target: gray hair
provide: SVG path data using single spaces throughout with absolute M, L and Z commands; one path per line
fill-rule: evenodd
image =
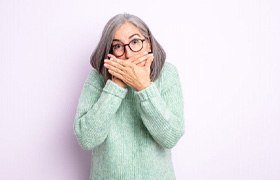
M 142 34 L 146 39 L 150 40 L 152 53 L 153 53 L 154 59 L 151 65 L 151 69 L 150 76 L 152 82 L 157 79 L 160 73 L 165 61 L 166 57 L 166 53 L 161 46 L 153 36 L 145 22 L 138 17 L 130 14 L 125 13 L 116 15 L 109 20 L 105 26 L 103 30 L 101 38 L 96 48 L 92 54 L 90 58 L 90 62 L 91 66 L 97 70 L 104 78 L 105 82 L 109 79 L 111 79 L 111 75 L 108 71 L 104 66 L 104 59 L 108 58 L 107 54 L 111 53 L 111 46 L 115 33 L 120 26 L 126 22 L 128 22 L 134 25 L 139 29 Z

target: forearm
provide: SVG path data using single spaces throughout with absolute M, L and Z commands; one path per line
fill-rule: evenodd
M 138 93 L 138 97 L 140 102 L 140 107 L 139 111 L 143 122 L 154 139 L 159 144 L 166 148 L 173 148 L 180 138 L 184 133 L 183 108 L 183 99 L 181 89 L 177 88 L 176 90 L 170 89 L 166 92 L 161 95 L 154 83 L 152 83 L 149 87 Z
M 105 86 L 99 97 L 95 98 L 93 101 L 91 96 L 96 95 L 89 92 L 87 88 L 83 91 L 77 111 L 75 118 L 75 123 L 74 127 L 77 138 L 79 143 L 83 149 L 92 149 L 102 143 L 106 138 L 110 129 L 110 121 L 114 119 L 115 114 L 120 105 L 122 100 L 126 94 L 126 90 L 118 86 L 111 81 L 108 81 Z

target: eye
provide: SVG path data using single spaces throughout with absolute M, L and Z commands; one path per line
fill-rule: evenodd
M 138 39 L 133 39 L 131 42 L 131 44 L 137 44 L 141 41 Z
M 114 50 L 117 50 L 122 48 L 122 45 L 120 44 L 115 44 L 112 46 Z

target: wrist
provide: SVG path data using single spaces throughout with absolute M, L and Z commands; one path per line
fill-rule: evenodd
M 139 91 L 144 90 L 145 89 L 151 85 L 151 81 L 149 82 L 144 84 L 139 88 L 136 90 Z
M 121 80 L 114 77 L 113 76 L 112 80 L 114 83 L 121 87 L 125 89 L 127 88 L 127 85 L 122 81 Z

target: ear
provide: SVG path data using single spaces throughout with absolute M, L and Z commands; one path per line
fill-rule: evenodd
M 149 38 L 148 44 L 147 42 L 148 46 L 148 51 L 149 53 L 152 52 L 151 42 Z

